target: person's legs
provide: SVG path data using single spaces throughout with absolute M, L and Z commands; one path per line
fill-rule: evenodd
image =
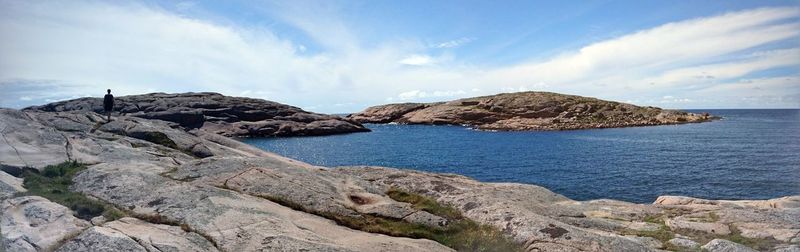
M 107 111 L 106 114 L 107 112 L 107 122 L 110 122 L 110 119 L 111 111 Z

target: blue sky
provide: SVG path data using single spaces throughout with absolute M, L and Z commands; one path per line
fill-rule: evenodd
M 228 95 L 264 98 L 326 113 L 355 112 L 372 105 L 400 102 L 423 102 L 528 90 L 559 92 L 668 108 L 800 108 L 800 1 L 358 1 L 16 1 L 0 0 L 0 72 L 0 106 L 16 108 L 81 96 L 101 96 L 107 87 L 119 95 L 159 92 L 215 91 Z

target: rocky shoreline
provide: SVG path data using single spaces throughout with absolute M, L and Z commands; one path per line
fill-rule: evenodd
M 563 130 L 628 127 L 707 122 L 718 118 L 708 114 L 698 114 L 652 107 L 644 107 L 586 97 L 545 92 L 520 92 L 461 99 L 447 102 L 429 103 L 408 103 L 381 105 L 368 108 L 361 112 L 349 115 L 347 118 L 363 123 L 441 124 L 462 125 L 484 130 L 517 131 L 540 130 Z
M 430 173 L 381 167 L 325 167 L 315 166 L 264 151 L 228 138 L 215 127 L 187 126 L 175 121 L 151 119 L 143 109 L 114 117 L 107 123 L 94 109 L 66 104 L 94 104 L 90 101 L 71 102 L 21 110 L 0 109 L 0 212 L 0 234 L 4 251 L 436 251 L 469 250 L 570 251 L 754 251 L 800 251 L 800 195 L 768 200 L 738 201 L 708 200 L 676 196 L 661 196 L 652 204 L 637 204 L 613 200 L 575 201 L 538 186 L 512 183 L 482 183 L 460 175 Z M 64 193 L 78 195 L 102 206 L 103 214 L 88 210 L 52 196 Z M 53 179 L 69 190 L 40 190 L 30 178 L 37 176 Z M 467 234 L 447 231 L 469 227 L 473 238 L 495 237 L 495 243 L 458 239 Z M 515 245 L 512 249 L 497 249 L 506 239 Z M 236 125 L 237 121 L 229 118 L 225 123 Z M 457 246 L 469 243 L 475 247 Z

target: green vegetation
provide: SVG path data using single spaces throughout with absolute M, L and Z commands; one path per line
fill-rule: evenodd
M 436 201 L 428 197 L 421 195 L 400 190 L 396 188 L 390 188 L 387 192 L 388 196 L 397 201 L 409 203 L 416 209 L 428 212 L 435 215 L 446 218 L 449 222 L 444 228 L 435 228 L 399 221 L 393 221 L 396 223 L 377 223 L 373 228 L 382 228 L 389 227 L 391 231 L 399 232 L 407 235 L 399 235 L 420 238 L 425 238 L 433 240 L 459 251 L 524 251 L 521 246 L 502 234 L 502 232 L 491 226 L 479 224 L 463 216 L 460 211 L 450 206 L 443 205 Z
M 429 239 L 459 251 L 524 251 L 522 247 L 503 235 L 501 231 L 487 225 L 481 225 L 464 217 L 457 209 L 443 205 L 430 198 L 417 194 L 406 192 L 392 187 L 387 193 L 392 199 L 412 204 L 415 209 L 422 210 L 446 218 L 449 223 L 444 227 L 433 227 L 407 222 L 403 220 L 365 214 L 358 217 L 344 216 L 326 212 L 321 212 L 305 208 L 301 205 L 280 197 L 259 196 L 260 197 L 290 208 L 320 216 L 333 220 L 339 225 L 371 233 L 378 233 L 392 236 Z M 231 189 L 224 185 L 219 188 Z
M 447 206 L 442 205 L 430 198 L 417 194 L 409 193 L 395 188 L 391 188 L 387 191 L 387 195 L 394 200 L 402 202 L 410 203 L 415 209 L 425 211 L 432 214 L 446 218 L 449 220 L 463 219 L 463 217 L 457 209 Z
M 759 251 L 767 251 L 772 249 L 775 245 L 779 243 L 778 241 L 772 238 L 758 239 L 743 237 L 740 230 L 731 224 L 730 227 L 731 233 L 726 235 L 710 234 L 710 233 L 687 230 L 677 230 L 681 233 L 691 237 L 700 244 L 704 244 L 714 239 L 723 239 L 744 245 Z
M 19 196 L 32 195 L 40 196 L 57 203 L 68 207 L 74 211 L 79 218 L 89 220 L 94 217 L 102 215 L 109 220 L 114 220 L 126 216 L 123 212 L 107 204 L 91 199 L 80 193 L 70 191 L 69 188 L 72 183 L 72 177 L 80 171 L 87 167 L 74 161 L 69 161 L 56 165 L 47 166 L 40 173 L 33 169 L 26 169 L 22 175 L 24 179 L 23 185 L 28 191 Z
M 700 244 L 705 244 L 714 239 L 723 239 L 738 243 L 757 250 L 762 251 L 771 250 L 779 241 L 772 239 L 754 239 L 741 236 L 741 231 L 734 226 L 729 226 L 731 234 L 725 235 L 713 234 L 704 232 L 680 229 L 673 232 L 664 222 L 664 215 L 646 216 L 643 221 L 660 225 L 659 229 L 655 231 L 641 231 L 631 230 L 622 233 L 626 235 L 633 235 L 645 237 L 652 237 L 657 239 L 664 244 L 664 249 L 672 251 L 687 251 L 688 248 L 678 247 L 667 242 L 674 237 L 678 233 L 689 237 Z M 693 220 L 693 221 L 716 222 L 721 218 L 714 212 L 709 212 L 707 215 Z M 674 216 L 678 214 L 677 212 L 667 212 L 665 216 Z

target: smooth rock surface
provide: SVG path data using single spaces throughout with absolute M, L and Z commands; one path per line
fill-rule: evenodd
M 12 176 L 5 172 L 0 171 L 0 201 L 4 200 L 8 198 L 11 198 L 14 194 L 27 191 L 23 186 L 23 179 Z
M 692 240 L 687 239 L 683 238 L 674 238 L 667 241 L 671 244 L 680 247 L 692 249 L 696 249 L 700 247 L 700 244 Z
M 726 240 L 722 239 L 715 239 L 700 247 L 703 249 L 710 252 L 755 252 L 755 250 L 743 245 Z
M 377 167 L 341 167 L 333 170 L 341 173 L 360 177 L 365 180 L 378 182 L 388 187 L 394 186 L 405 190 L 426 195 L 462 210 L 467 217 L 481 223 L 490 225 L 502 230 L 516 241 L 525 245 L 526 249 L 533 251 L 537 249 L 544 251 L 578 251 L 582 250 L 601 251 L 651 251 L 650 246 L 641 241 L 605 232 L 590 230 L 570 225 L 553 218 L 560 216 L 585 216 L 582 207 L 568 207 L 569 204 L 558 204 L 562 202 L 572 202 L 567 198 L 537 186 L 508 183 L 481 183 L 459 175 L 426 173 L 416 171 Z
M 71 210 L 65 207 L 38 196 L 26 196 L 4 200 L 0 206 L 2 214 L 0 221 L 0 230 L 5 251 L 47 251 L 56 247 L 63 239 L 67 239 L 79 233 L 90 225 L 87 221 L 79 219 L 73 216 Z
M 363 123 L 385 123 L 392 122 L 412 124 L 438 124 L 467 125 L 485 130 L 556 130 L 623 127 L 688 123 L 708 121 L 715 118 L 710 116 L 650 107 L 641 107 L 629 104 L 601 100 L 593 98 L 544 92 L 521 92 L 517 93 L 506 93 L 488 96 L 461 99 L 442 103 L 408 103 L 375 106 L 347 117 Z
M 27 167 L 36 168 L 40 169 L 48 165 L 58 164 L 68 159 L 66 148 L 67 142 L 64 136 L 60 132 L 53 128 L 48 127 L 36 122 L 26 114 L 20 111 L 9 109 L 0 108 L 0 150 L 0 166 L 2 170 L 14 175 L 19 175 L 22 168 Z

